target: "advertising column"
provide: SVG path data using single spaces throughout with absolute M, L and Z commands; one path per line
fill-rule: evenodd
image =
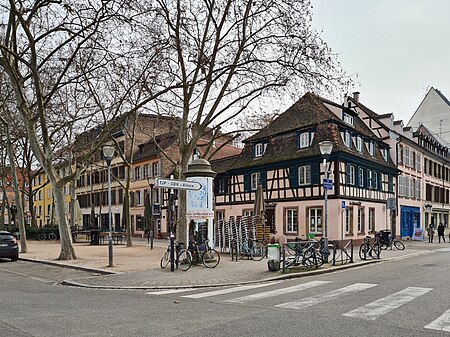
M 216 173 L 212 171 L 210 163 L 204 159 L 194 159 L 188 167 L 188 171 L 185 173 L 186 181 L 195 182 L 199 183 L 201 186 L 199 190 L 188 190 L 186 195 L 187 207 L 186 212 L 188 227 L 186 230 L 187 236 L 187 242 L 189 242 L 189 226 L 191 221 L 193 220 L 198 231 L 200 225 L 206 226 L 207 237 L 210 242 L 210 246 L 214 248 L 214 228 L 213 224 L 214 220 L 213 193 L 213 181 Z

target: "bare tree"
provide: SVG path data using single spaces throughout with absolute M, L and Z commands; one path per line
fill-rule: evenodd
M 61 251 L 58 259 L 76 259 L 65 210 L 63 187 L 78 177 L 81 171 L 102 144 L 109 141 L 111 133 L 125 118 L 162 93 L 180 85 L 149 70 L 157 61 L 161 48 L 154 48 L 152 43 L 147 40 L 147 49 L 134 57 L 135 39 L 130 38 L 126 44 L 120 40 L 125 36 L 133 37 L 133 31 L 127 6 L 118 0 L 102 1 L 76 0 L 68 2 L 47 0 L 41 1 L 18 1 L 10 0 L 8 4 L 0 4 L 1 11 L 8 15 L 1 17 L 0 46 L 0 65 L 6 73 L 14 92 L 17 112 L 24 125 L 35 157 L 46 173 L 51 183 L 61 240 Z M 71 147 L 67 138 L 68 129 L 77 130 L 73 124 L 87 128 L 101 124 L 101 131 L 92 142 L 78 154 L 75 171 L 63 177 L 59 176 L 56 165 L 68 164 L 66 153 L 59 149 Z M 61 97 L 68 98 L 62 93 L 69 91 L 83 103 L 76 106 L 76 114 L 68 114 L 66 109 L 61 108 Z M 146 89 L 146 95 L 137 101 L 133 99 L 134 92 Z M 149 72 L 157 76 L 149 85 Z M 147 62 L 137 62 L 135 58 L 144 57 Z M 128 72 L 134 76 L 123 76 Z
M 154 13 L 160 22 L 160 34 L 170 44 L 167 55 L 172 75 L 184 86 L 180 89 L 174 89 L 151 103 L 155 112 L 180 115 L 178 176 L 182 178 L 198 140 L 212 129 L 223 128 L 244 112 L 255 109 L 261 102 L 269 99 L 297 97 L 306 91 L 327 92 L 339 92 L 348 80 L 336 60 L 335 56 L 318 34 L 311 27 L 312 7 L 309 0 L 158 0 L 139 3 L 150 13 Z M 179 192 L 179 218 L 177 230 L 177 240 L 184 240 L 186 227 L 185 218 L 185 193 Z

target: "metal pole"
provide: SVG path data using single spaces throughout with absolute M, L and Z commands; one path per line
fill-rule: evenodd
M 329 250 L 328 249 L 328 190 L 324 187 L 324 237 L 324 262 L 327 263 L 328 261 Z M 325 176 L 327 180 L 328 178 L 328 170 L 326 164 L 326 159 L 324 159 L 325 171 Z
M 175 263 L 174 254 L 174 235 L 173 231 L 174 219 L 174 190 L 170 188 L 169 197 L 169 219 L 170 239 L 170 256 L 171 270 L 173 273 L 174 269 L 174 261 Z
M 150 240 L 150 248 L 153 249 L 154 245 L 154 230 L 153 211 L 153 184 L 151 184 L 150 187 L 150 226 L 149 230 Z
M 109 267 L 113 267 L 113 252 L 112 231 L 112 223 L 111 202 L 111 186 L 110 173 L 111 159 L 107 159 L 108 177 L 108 204 L 109 232 L 109 238 L 108 242 L 109 248 L 108 246 L 109 258 Z

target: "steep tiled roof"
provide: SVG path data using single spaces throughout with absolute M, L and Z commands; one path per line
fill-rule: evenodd
M 379 140 L 361 119 L 355 116 L 353 126 L 343 122 L 337 115 L 342 110 L 342 106 L 312 94 L 308 93 L 265 128 L 245 141 L 246 145 L 241 154 L 232 161 L 228 161 L 228 170 L 238 169 L 283 162 L 314 156 L 321 156 L 318 143 L 324 140 L 331 140 L 334 145 L 333 152 L 346 153 L 351 156 L 365 159 L 377 163 L 381 162 L 390 167 L 395 168 L 393 161 L 385 162 L 379 150 L 375 150 L 375 155 L 371 157 L 365 145 L 362 152 L 357 151 L 354 145 L 349 149 L 344 143 L 340 131 L 348 130 L 363 137 L 366 141 L 371 140 L 377 143 L 387 145 Z M 309 130 L 315 132 L 311 146 L 302 149 L 298 148 L 298 131 Z M 257 158 L 253 158 L 253 144 L 263 140 L 267 144 L 264 156 Z M 221 169 L 226 170 L 223 165 Z
M 138 145 L 138 150 L 134 153 L 133 158 L 134 162 L 141 160 L 150 158 L 158 156 L 160 152 L 160 149 L 166 149 L 177 142 L 178 136 L 175 132 L 172 131 L 167 133 L 160 135 L 156 137 L 156 144 L 152 138 L 146 143 Z

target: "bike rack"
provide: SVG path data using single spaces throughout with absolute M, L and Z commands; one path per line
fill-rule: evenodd
M 332 265 L 335 266 L 340 256 L 340 264 L 342 265 L 348 263 L 353 263 L 354 261 L 353 256 L 354 248 L 353 239 L 348 239 L 350 240 L 334 240 L 333 243 L 333 254 Z M 350 252 L 348 252 L 348 247 L 350 248 Z M 345 260 L 344 262 L 344 258 L 345 256 Z

